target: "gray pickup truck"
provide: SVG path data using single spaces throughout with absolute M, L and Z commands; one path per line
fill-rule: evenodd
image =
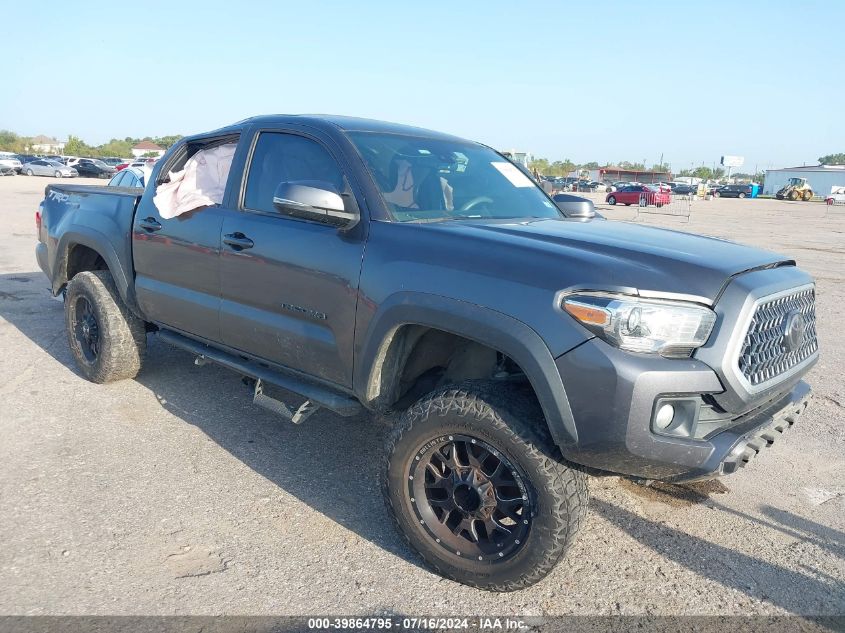
M 734 473 L 797 421 L 811 394 L 802 378 L 818 357 L 813 279 L 786 257 L 724 241 L 564 211 L 509 160 L 487 146 L 412 127 L 334 116 L 263 116 L 179 141 L 157 164 L 145 189 L 50 184 L 38 214 L 37 258 L 56 295 L 64 293 L 68 341 L 81 373 L 95 383 L 132 378 L 142 369 L 148 332 L 195 355 L 198 361 L 219 363 L 248 378 L 255 402 L 299 424 L 320 407 L 348 417 L 371 411 L 395 422 L 388 435 L 382 485 L 390 515 L 411 547 L 443 576 L 498 592 L 523 588 L 543 578 L 565 554 L 587 512 L 586 469 L 674 483 Z M 236 144 L 220 201 L 165 220 L 152 198 L 200 151 Z

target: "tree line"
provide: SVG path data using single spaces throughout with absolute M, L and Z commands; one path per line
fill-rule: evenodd
M 586 172 L 600 168 L 599 163 L 594 161 L 578 164 L 568 159 L 560 160 L 552 162 L 545 158 L 538 158 L 529 162 L 529 169 L 545 176 L 561 177 L 565 177 L 574 172 Z M 618 167 L 623 170 L 636 171 L 670 172 L 669 164 L 654 164 L 648 170 L 644 163 L 636 162 L 623 161 L 612 167 Z
M 128 137 L 121 139 L 114 138 L 107 142 L 100 145 L 90 145 L 77 136 L 69 135 L 64 150 L 64 155 L 99 157 L 132 157 L 131 147 L 143 141 L 150 141 L 166 150 L 180 139 L 182 135 L 136 138 Z M 0 150 L 18 153 L 32 153 L 34 141 L 32 137 L 21 136 L 9 130 L 0 130 Z
M 583 177 L 587 177 L 590 170 L 598 169 L 600 165 L 595 161 L 579 164 L 567 159 L 551 162 L 545 158 L 538 158 L 529 162 L 529 169 L 545 176 L 560 177 L 565 177 L 574 172 Z M 673 175 L 678 176 L 699 178 L 703 180 L 722 180 L 727 174 L 726 170 L 721 167 L 712 168 L 703 166 L 690 169 L 684 169 Z M 671 173 L 671 168 L 669 164 L 653 164 L 648 169 L 643 162 L 622 161 L 610 167 L 618 167 L 622 170 L 645 172 Z M 744 180 L 762 183 L 765 176 L 765 172 L 752 173 L 733 173 L 730 177 Z M 845 154 L 834 154 L 819 160 L 823 164 L 845 164 Z M 841 163 L 825 163 L 824 159 L 841 159 Z M 612 178 L 612 169 L 610 174 Z

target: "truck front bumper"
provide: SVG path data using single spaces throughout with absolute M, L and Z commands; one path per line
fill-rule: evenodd
M 810 387 L 797 376 L 784 384 L 778 395 L 745 412 L 723 413 L 723 421 L 701 437 L 675 437 L 657 432 L 651 427 L 657 403 L 661 398 L 690 397 L 707 401 L 707 394 L 719 393 L 724 389 L 716 374 L 708 365 L 696 360 L 672 360 L 621 351 L 595 338 L 558 358 L 556 363 L 566 390 L 577 431 L 577 442 L 561 447 L 564 457 L 573 462 L 609 472 L 672 482 L 706 479 L 734 472 L 742 467 L 795 423 L 806 407 L 811 395 Z

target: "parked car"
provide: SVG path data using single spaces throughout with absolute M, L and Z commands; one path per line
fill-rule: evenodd
M 671 199 L 669 193 L 665 191 L 660 191 L 645 185 L 627 185 L 614 192 L 610 193 L 606 196 L 606 202 L 611 205 L 615 205 L 619 203 L 629 206 L 635 204 L 642 206 L 653 206 L 661 207 L 665 204 L 670 203 Z
M 0 155 L 0 167 L 7 167 L 12 170 L 12 175 L 16 174 L 21 172 L 22 167 L 22 163 L 16 156 L 12 155 Z
M 124 159 L 117 157 L 106 157 L 99 159 L 104 163 L 109 166 L 117 168 L 116 167 L 124 162 Z
M 715 197 L 727 197 L 744 198 L 752 196 L 752 185 L 725 185 L 715 189 L 712 195 Z
M 37 160 L 45 160 L 45 158 L 40 156 L 27 154 L 19 154 L 14 157 L 20 161 L 22 165 Z
M 130 162 L 128 166 L 141 168 L 146 167 L 151 167 L 159 160 L 156 158 L 141 158 Z M 528 174 L 532 173 L 528 169 L 521 165 L 517 165 L 524 173 Z M 533 179 L 533 175 L 529 176 L 534 180 Z
M 698 189 L 697 185 L 692 185 L 684 183 L 674 183 L 672 190 L 673 193 L 679 195 L 689 195 L 696 194 Z
M 831 193 L 825 196 L 825 203 L 828 205 L 845 204 L 845 186 L 835 186 L 831 188 Z
M 142 168 L 137 168 L 129 167 L 116 173 L 109 182 L 107 186 L 130 187 L 144 187 L 147 181 L 147 176 Z
M 0 164 L 0 176 L 13 176 L 17 173 L 13 167 L 4 164 Z
M 579 179 L 574 177 L 563 177 L 555 180 L 555 188 L 564 191 L 572 191 L 576 190 L 578 185 Z
M 95 384 L 133 378 L 159 349 L 147 347 L 148 333 L 197 357 L 197 364 L 218 363 L 246 377 L 254 403 L 298 424 L 323 407 L 345 417 L 380 411 L 394 420 L 379 469 L 388 512 L 405 539 L 440 575 L 495 592 L 522 589 L 540 580 L 563 558 L 580 526 L 589 525 L 586 469 L 678 483 L 736 472 L 801 419 L 812 394 L 803 378 L 818 360 L 814 281 L 792 258 L 722 240 L 629 223 L 570 217 L 509 161 L 483 145 L 412 127 L 345 117 L 275 115 L 250 119 L 178 142 L 152 170 L 151 184 L 162 174 L 184 170 L 189 153 L 236 144 L 231 170 L 213 175 L 220 204 L 191 210 L 157 206 L 153 196 L 190 183 L 189 179 L 138 189 L 50 184 L 37 216 L 36 258 L 55 295 L 63 294 L 67 340 L 80 374 Z M 302 395 L 302 404 L 285 404 L 270 386 Z M 351 500 L 348 512 L 370 512 L 372 499 Z M 359 423 L 343 432 L 380 435 Z M 171 389 L 191 389 L 193 378 L 171 383 Z M 97 449 L 108 453 L 108 435 Z M 319 477 L 337 477 L 329 466 Z M 345 437 L 323 439 L 344 446 Z
M 55 161 L 48 161 L 44 159 L 39 159 L 26 163 L 22 167 L 22 172 L 28 176 L 53 176 L 57 178 L 70 177 L 76 177 L 78 174 L 77 170 Z
M 81 176 L 104 178 L 109 178 L 115 174 L 116 169 L 107 165 L 98 159 L 85 159 L 83 158 L 74 166 Z

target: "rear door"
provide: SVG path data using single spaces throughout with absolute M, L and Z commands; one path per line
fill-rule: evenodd
M 220 340 L 219 314 L 220 302 L 219 260 L 220 250 L 220 231 L 227 209 L 225 203 L 218 205 L 199 208 L 170 219 L 162 218 L 153 201 L 156 185 L 152 183 L 146 190 L 137 210 L 133 226 L 133 257 L 136 275 L 135 285 L 139 306 L 150 320 L 186 334 L 216 342 Z M 158 178 L 176 167 L 172 164 L 163 166 Z M 227 194 L 236 178 L 230 173 L 227 186 Z M 218 138 L 208 142 L 221 142 Z
M 345 386 L 351 386 L 351 376 L 355 316 L 366 229 L 363 222 L 350 232 L 342 232 L 332 226 L 279 214 L 273 203 L 274 190 L 283 181 L 327 181 L 340 192 L 351 182 L 350 171 L 340 151 L 330 139 L 312 131 L 307 133 L 294 129 L 256 129 L 253 133 L 253 147 L 248 159 L 237 209 L 227 210 L 222 229 L 221 266 L 221 329 L 223 342 L 228 346 L 266 360 Z

